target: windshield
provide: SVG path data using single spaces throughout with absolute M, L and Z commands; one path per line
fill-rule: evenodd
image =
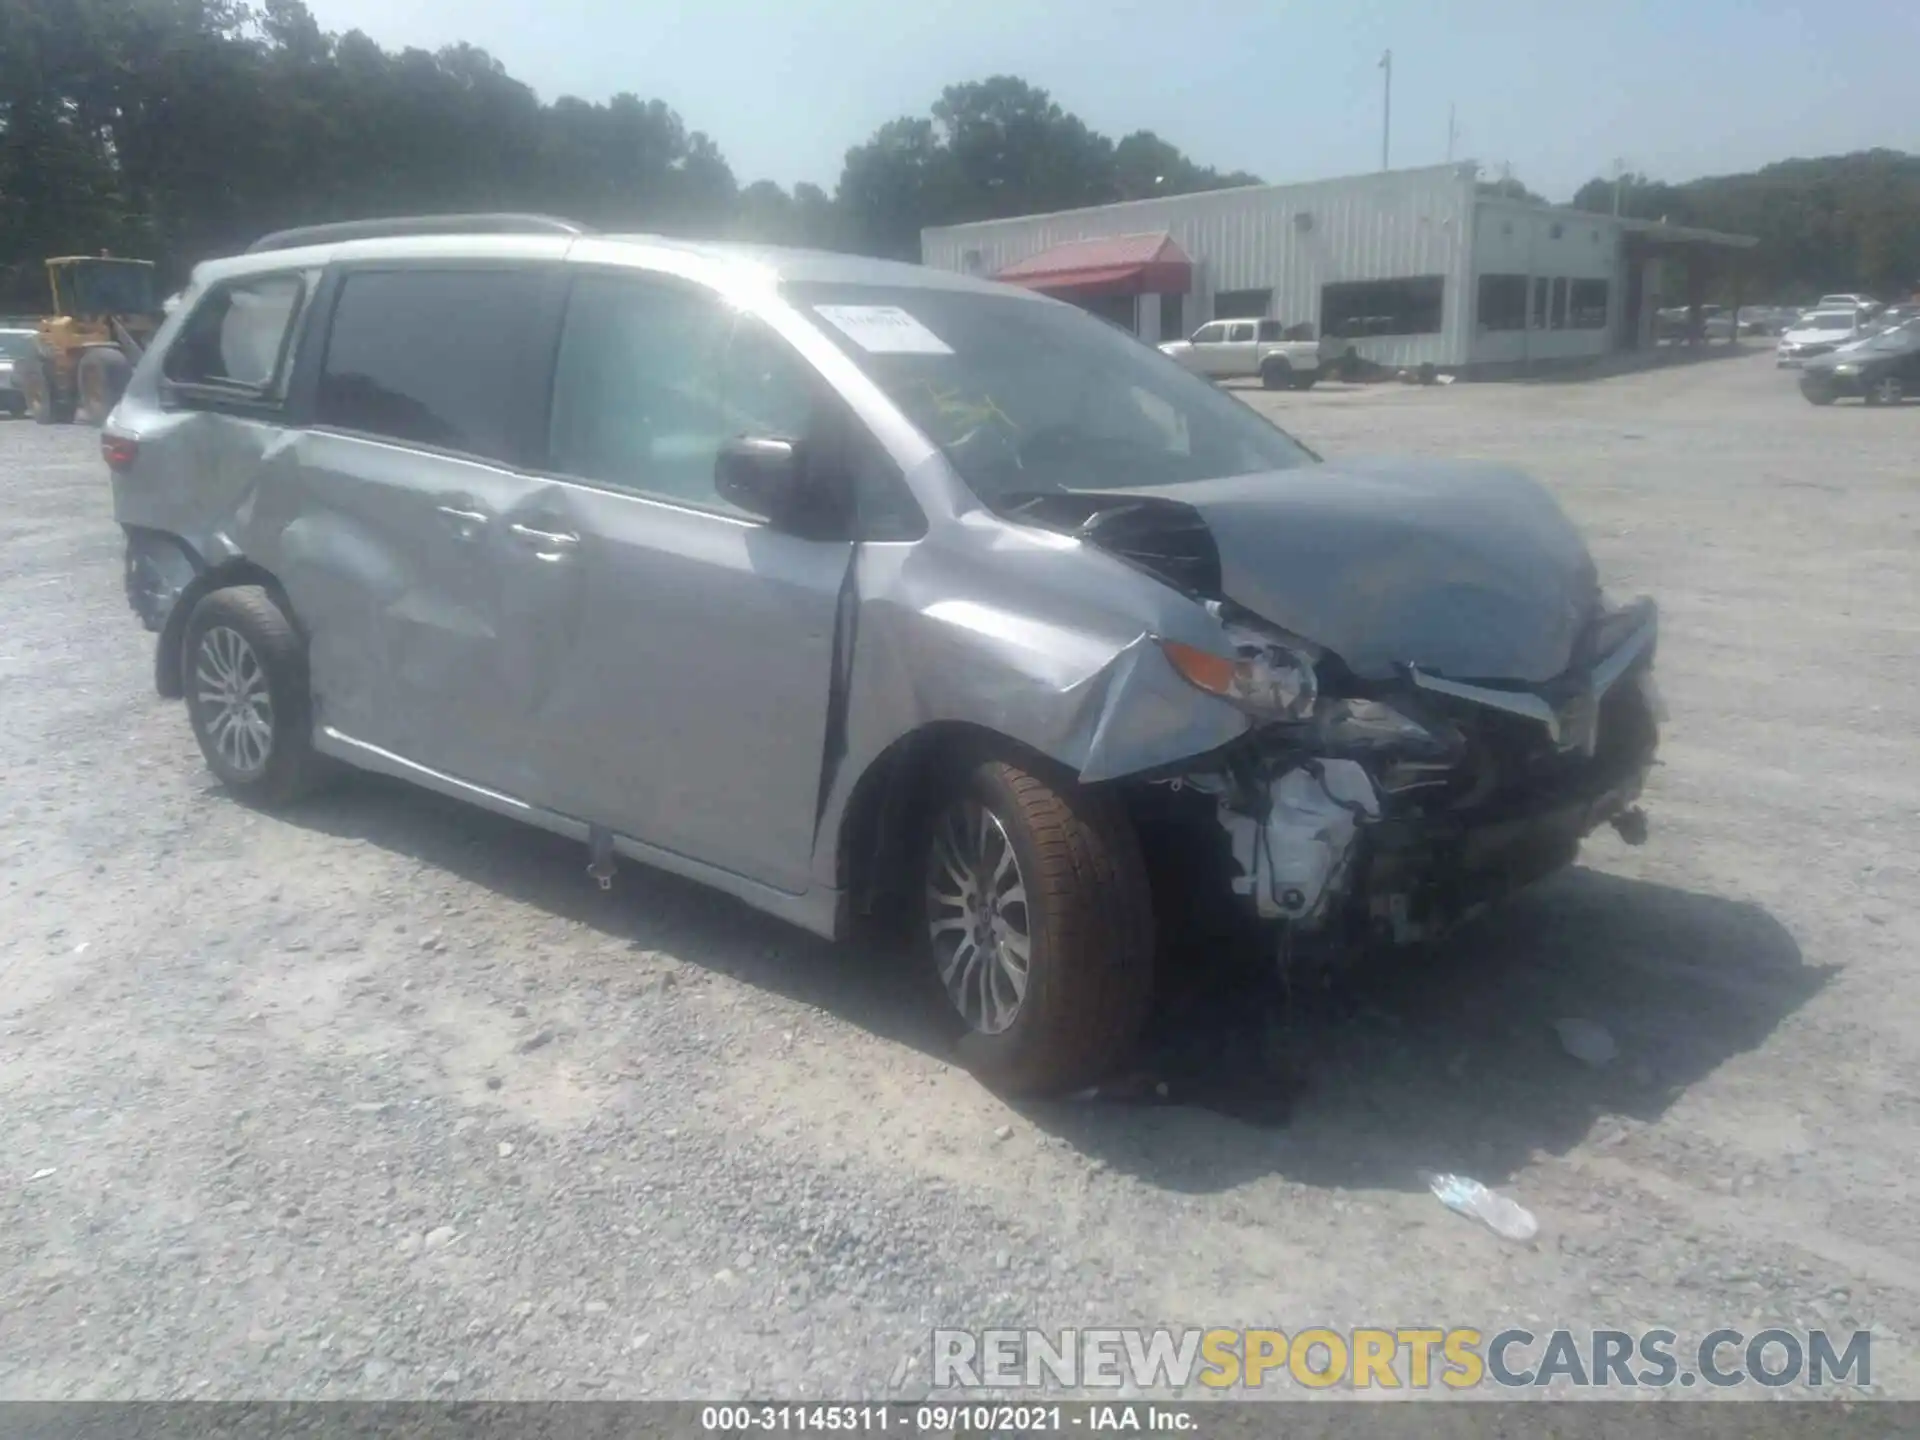
M 1799 322 L 1800 328 L 1820 331 L 1851 330 L 1856 325 L 1856 317 L 1851 314 L 1839 312 L 1815 313 L 1805 317 Z
M 1882 330 L 1864 343 L 1864 348 L 1876 350 L 1902 351 L 1920 347 L 1920 320 L 1910 319 Z
M 35 339 L 35 331 L 0 331 L 0 358 L 9 359 L 23 358 L 31 352 Z
M 1017 296 L 917 287 L 791 285 L 786 295 L 872 378 L 946 457 L 979 498 L 995 508 L 1051 493 L 1161 486 L 1301 466 L 1317 458 L 1248 407 L 1188 373 L 1130 334 L 1068 307 Z
M 145 314 L 154 311 L 152 269 L 145 264 L 101 260 L 80 262 L 66 268 L 60 280 L 62 298 L 73 313 L 81 315 L 118 314 L 122 315 Z

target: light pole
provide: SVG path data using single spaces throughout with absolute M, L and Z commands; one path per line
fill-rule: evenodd
M 1385 171 L 1389 169 L 1391 110 L 1391 92 L 1392 60 L 1391 49 L 1384 51 L 1379 65 L 1384 73 L 1383 88 L 1383 121 L 1381 170 Z

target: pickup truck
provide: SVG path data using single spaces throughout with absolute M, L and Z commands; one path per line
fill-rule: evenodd
M 1213 379 L 1258 378 L 1266 389 L 1310 389 L 1322 375 L 1320 343 L 1316 340 L 1283 340 L 1285 327 L 1276 319 L 1231 319 L 1213 321 L 1199 327 L 1188 340 L 1163 343 L 1158 349 L 1197 374 Z

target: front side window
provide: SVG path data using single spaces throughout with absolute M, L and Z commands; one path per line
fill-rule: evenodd
M 316 402 L 316 420 L 320 425 L 512 463 L 516 459 L 515 426 L 527 400 L 526 340 L 536 320 L 543 275 L 526 269 L 399 269 L 353 272 L 345 277 L 333 316 Z
M 1208 343 L 1219 343 L 1225 340 L 1228 327 L 1223 323 L 1216 322 L 1205 325 L 1199 328 L 1193 337 L 1193 342 L 1197 344 Z
M 937 448 L 979 497 L 994 507 L 1012 507 L 1035 495 L 1077 491 L 1102 492 L 1288 469 L 1313 462 L 1313 454 L 1247 407 L 1153 350 L 1070 308 L 1031 299 L 925 287 L 795 284 L 785 291 L 804 316 L 858 364 Z
M 196 307 L 168 352 L 162 369 L 169 380 L 181 385 L 217 387 L 259 395 L 271 391 L 280 375 L 292 325 L 305 288 L 300 276 L 273 274 L 213 288 Z

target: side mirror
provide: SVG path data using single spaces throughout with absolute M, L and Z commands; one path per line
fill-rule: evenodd
M 723 443 L 718 451 L 715 468 L 715 486 L 720 498 L 748 513 L 773 523 L 784 523 L 804 507 L 802 472 L 797 446 L 790 440 L 739 436 Z

